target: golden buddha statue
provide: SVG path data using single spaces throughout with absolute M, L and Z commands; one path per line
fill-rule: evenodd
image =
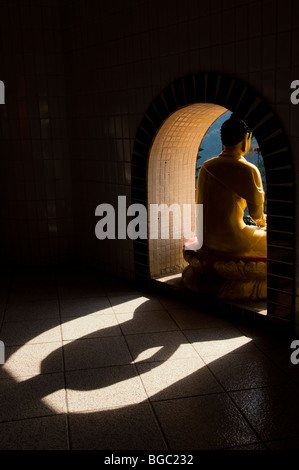
M 206 293 L 208 284 L 211 291 L 221 298 L 258 300 L 266 298 L 266 261 L 267 253 L 266 216 L 264 212 L 264 192 L 261 175 L 257 167 L 249 162 L 244 157 L 250 149 L 251 133 L 246 124 L 232 113 L 230 118 L 224 122 L 221 128 L 222 151 L 220 155 L 205 162 L 200 169 L 197 186 L 196 203 L 203 205 L 203 243 L 201 249 L 194 251 L 188 249 L 186 244 L 184 248 L 184 257 L 189 264 L 183 273 L 183 279 L 185 286 L 198 291 L 203 289 Z M 244 221 L 244 212 L 247 207 L 251 218 L 256 225 L 246 225 Z

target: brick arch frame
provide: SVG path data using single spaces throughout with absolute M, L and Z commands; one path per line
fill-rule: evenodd
M 267 184 L 267 240 L 268 246 L 267 275 L 268 288 L 267 295 L 267 313 L 274 318 L 288 322 L 294 322 L 295 276 L 295 185 L 293 163 L 287 137 L 279 120 L 268 103 L 246 84 L 238 79 L 217 73 L 199 73 L 180 78 L 167 86 L 156 98 L 146 111 L 137 131 L 133 148 L 131 170 L 131 203 L 140 203 L 147 207 L 148 201 L 147 187 L 148 163 L 151 148 L 158 131 L 167 118 L 182 107 L 197 103 L 212 103 L 222 106 L 235 113 L 246 122 L 253 132 L 259 144 L 265 167 Z M 149 247 L 148 240 L 138 239 L 133 242 L 135 278 L 139 280 L 150 279 L 149 260 Z

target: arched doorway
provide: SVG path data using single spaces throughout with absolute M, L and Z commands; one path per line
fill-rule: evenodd
M 267 225 L 268 259 L 267 267 L 268 277 L 267 308 L 268 315 L 280 320 L 292 322 L 294 313 L 295 268 L 294 264 L 295 242 L 294 177 L 292 160 L 283 128 L 270 106 L 253 90 L 241 81 L 219 74 L 203 73 L 182 78 L 166 87 L 146 111 L 138 130 L 135 141 L 132 158 L 132 184 L 131 191 L 132 203 L 139 202 L 148 207 L 150 193 L 148 189 L 150 162 L 150 155 L 154 147 L 155 139 L 167 123 L 172 122 L 178 128 L 178 118 L 191 119 L 191 113 L 196 115 L 200 109 L 213 110 L 212 122 L 217 113 L 221 114 L 220 108 L 234 112 L 245 121 L 254 133 L 259 145 L 264 161 L 267 183 Z M 134 240 L 135 278 L 149 279 L 154 275 L 151 271 L 151 257 L 157 248 L 148 240 Z M 169 162 L 175 165 L 175 155 L 170 152 Z M 165 161 L 157 155 L 155 160 Z M 156 257 L 162 254 L 156 251 Z

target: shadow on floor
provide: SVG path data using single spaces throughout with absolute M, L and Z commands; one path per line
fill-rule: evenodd
M 297 370 L 290 364 L 288 346 L 248 331 L 243 331 L 217 317 L 207 317 L 204 312 L 192 312 L 192 328 L 184 323 L 187 315 L 179 316 L 183 305 L 177 304 L 174 310 L 167 309 L 160 298 L 132 290 L 132 286 L 90 273 L 45 271 L 44 276 L 30 276 L 27 272 L 13 278 L 1 333 L 5 342 L 11 338 L 18 338 L 6 348 L 6 364 L 27 345 L 34 345 L 33 339 L 53 330 L 62 329 L 76 319 L 87 317 L 91 319 L 95 311 L 118 312 L 117 323 L 82 335 L 76 330 L 76 339 L 44 341 L 43 348 L 51 344 L 50 350 L 39 365 L 39 372 L 33 367 L 34 376 L 12 376 L 3 366 L 0 378 L 1 393 L 0 420 L 1 449 L 125 449 L 164 450 L 249 448 L 247 449 L 295 448 L 299 443 L 298 419 L 299 409 L 297 398 L 299 390 Z M 10 310 L 15 316 L 21 300 L 45 303 L 58 300 L 60 311 L 59 316 L 44 315 L 42 321 L 26 320 L 33 328 L 25 328 L 10 335 L 22 316 L 10 322 L 8 317 Z M 126 311 L 126 300 L 137 304 L 141 294 L 146 300 L 132 310 Z M 62 316 L 61 306 L 70 304 L 74 304 L 71 314 Z M 84 302 L 87 297 L 94 299 L 94 303 Z M 38 358 L 32 356 L 32 363 Z M 185 348 L 185 353 L 178 352 Z

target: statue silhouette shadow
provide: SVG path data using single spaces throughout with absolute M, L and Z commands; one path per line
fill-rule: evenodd
M 119 333 L 119 326 L 111 326 L 101 330 L 101 337 L 95 337 L 95 332 L 66 343 L 48 355 L 41 363 L 40 374 L 18 382 L 13 379 L 9 374 L 2 370 L 1 378 L 9 378 L 10 380 L 0 382 L 3 386 L 0 400 L 5 420 L 17 420 L 63 413 L 66 411 L 57 411 L 48 406 L 44 398 L 64 388 L 85 391 L 101 389 L 137 376 L 133 362 L 145 349 L 141 343 L 135 349 L 131 362 L 113 360 L 108 366 L 88 367 L 88 355 L 102 355 L 104 342 L 112 345 L 114 341 L 125 341 Z M 116 409 L 105 409 L 105 404 L 102 410 L 92 410 L 84 412 L 69 413 L 71 428 L 71 444 L 74 448 L 89 449 L 152 449 L 184 448 L 178 439 L 176 444 L 168 442 L 163 430 L 158 424 L 153 412 L 156 403 L 170 399 L 188 398 L 188 393 L 181 395 L 178 391 L 182 389 L 192 389 L 194 394 L 194 381 L 199 383 L 205 379 L 206 367 L 203 367 L 140 402 L 133 404 L 121 405 Z M 160 347 L 150 359 L 137 362 L 144 365 L 147 372 L 171 358 L 182 344 L 181 339 L 163 344 L 163 332 L 159 331 L 159 341 L 151 343 L 151 347 Z M 204 434 L 205 423 L 201 423 L 200 437 L 194 436 L 189 448 L 218 448 L 217 434 L 212 438 L 210 433 L 206 440 Z M 144 304 L 135 310 L 133 318 L 119 325 L 133 326 L 145 312 Z M 229 368 L 231 352 L 213 361 L 213 366 L 219 364 L 220 368 Z M 57 371 L 56 366 L 63 356 L 72 358 L 65 372 Z M 225 387 L 215 378 L 216 388 L 211 393 L 225 392 Z M 226 340 L 243 334 L 235 334 L 228 327 Z M 110 366 L 118 366 L 117 374 L 106 374 Z M 239 347 L 238 351 L 250 351 L 250 343 Z M 76 381 L 71 383 L 67 377 L 76 373 Z M 88 351 L 83 347 L 88 341 L 93 347 Z M 87 308 L 81 315 L 85 316 L 94 312 Z M 244 430 L 244 443 L 248 437 L 248 430 Z M 182 330 L 178 329 L 165 331 L 165 335 L 171 331 L 179 332 Z M 66 322 L 74 318 L 65 318 L 61 321 Z M 185 406 L 191 406 L 189 411 L 192 415 L 191 402 Z M 179 434 L 180 425 L 178 417 L 177 425 Z M 92 380 L 87 379 L 92 370 Z M 211 394 L 208 390 L 201 395 Z M 29 340 L 25 337 L 23 345 Z M 187 338 L 184 344 L 190 344 Z M 234 442 L 242 442 L 242 438 Z M 147 333 L 154 334 L 155 330 Z

